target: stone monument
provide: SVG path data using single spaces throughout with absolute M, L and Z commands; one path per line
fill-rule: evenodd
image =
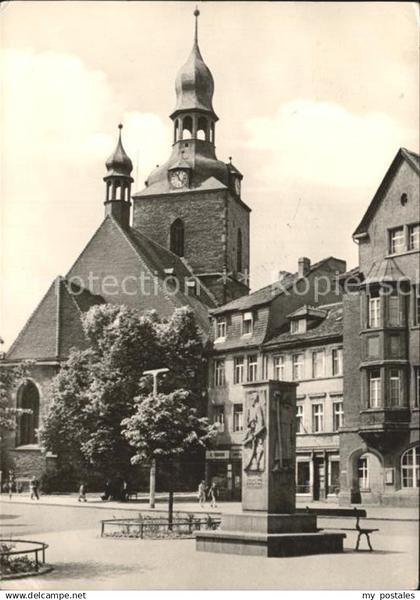
M 291 382 L 268 381 L 244 385 L 244 431 L 242 457 L 242 513 L 223 513 L 220 529 L 213 531 L 201 531 L 196 533 L 196 549 L 200 551 L 266 556 L 287 556 L 323 553 L 342 552 L 345 533 L 325 533 L 317 528 L 316 514 L 295 512 L 295 465 L 296 443 L 296 384 Z

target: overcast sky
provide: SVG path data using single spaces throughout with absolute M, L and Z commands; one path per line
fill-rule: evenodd
M 230 156 L 244 175 L 243 199 L 251 208 L 251 284 L 254 289 L 274 280 L 279 270 L 296 270 L 298 256 L 306 255 L 315 261 L 331 254 L 347 260 L 349 269 L 357 264 L 357 248 L 350 238 L 399 146 L 418 151 L 418 8 L 413 3 L 341 3 L 211 2 L 200 3 L 199 41 L 202 54 L 215 79 L 214 107 L 220 119 L 216 131 L 217 155 L 224 161 Z M 124 144 L 134 163 L 135 188 L 140 189 L 150 170 L 169 156 L 173 126 L 168 117 L 175 105 L 174 83 L 177 70 L 186 60 L 192 45 L 194 4 L 186 2 L 8 2 L 0 5 L 3 92 L 1 112 L 1 234 L 1 334 L 8 347 L 56 275 L 65 274 L 103 218 L 105 161 L 115 145 L 118 122 L 124 122 Z

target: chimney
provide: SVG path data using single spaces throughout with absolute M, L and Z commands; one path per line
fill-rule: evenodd
M 299 277 L 303 277 L 307 275 L 310 271 L 311 263 L 310 259 L 306 257 L 300 257 L 298 260 L 298 271 Z

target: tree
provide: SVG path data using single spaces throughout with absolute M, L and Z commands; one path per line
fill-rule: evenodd
M 134 398 L 140 389 L 139 385 L 143 370 L 158 359 L 154 315 L 143 315 L 138 311 L 123 306 L 101 305 L 92 308 L 83 318 L 83 326 L 90 345 L 88 350 L 72 350 L 69 358 L 52 383 L 50 409 L 41 429 L 41 440 L 44 446 L 58 455 L 59 469 L 64 465 L 72 465 L 73 472 L 98 472 L 109 479 L 127 477 L 132 450 L 121 434 L 120 422 L 133 412 Z
M 152 393 L 145 397 L 140 396 L 135 400 L 136 410 L 132 416 L 122 420 L 123 434 L 135 450 L 135 454 L 131 459 L 132 464 L 145 463 L 150 463 L 154 460 L 170 460 L 180 456 L 190 449 L 207 447 L 218 430 L 214 425 L 209 425 L 207 417 L 200 417 L 197 409 L 193 404 L 193 394 L 185 389 L 179 389 L 169 394 L 158 393 L 155 397 Z M 170 485 L 169 514 L 169 527 L 172 527 L 173 485 L 173 480 Z
M 83 325 L 89 344 L 89 350 L 73 350 L 52 384 L 49 412 L 41 428 L 41 441 L 45 448 L 57 454 L 59 469 L 66 468 L 70 465 L 74 474 L 97 472 L 108 478 L 128 478 L 135 450 L 121 430 L 121 423 L 138 413 L 138 398 L 147 398 L 151 390 L 151 379 L 142 375 L 145 370 L 166 366 L 170 369 L 168 376 L 162 379 L 162 391 L 169 395 L 181 387 L 188 396 L 189 407 L 198 410 L 204 389 L 203 366 L 203 356 L 204 348 L 191 309 L 177 309 L 169 320 L 160 320 L 155 312 L 144 314 L 137 310 L 126 307 L 103 304 L 92 308 L 83 318 Z M 161 427 L 168 423 L 160 420 Z

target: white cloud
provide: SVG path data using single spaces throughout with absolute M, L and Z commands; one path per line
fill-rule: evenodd
M 256 117 L 249 120 L 245 125 L 248 136 L 247 145 L 255 151 L 264 151 L 264 160 L 261 161 L 260 178 L 265 181 L 265 187 L 274 189 L 286 181 L 296 180 L 341 187 L 352 186 L 363 186 L 372 181 L 372 177 L 379 179 L 384 173 L 383 168 L 392 158 L 400 146 L 417 146 L 417 130 L 404 130 L 388 115 L 381 113 L 372 113 L 364 115 L 353 114 L 337 104 L 302 99 L 298 99 L 283 105 L 273 117 Z

